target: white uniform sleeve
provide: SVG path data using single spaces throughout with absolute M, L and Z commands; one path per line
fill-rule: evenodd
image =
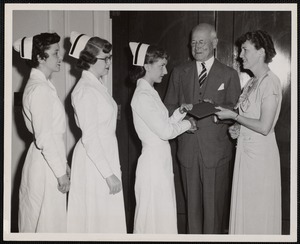
M 113 174 L 113 172 L 106 157 L 105 156 L 98 133 L 98 126 L 106 126 L 104 121 L 100 120 L 101 116 L 98 115 L 94 105 L 98 104 L 94 93 L 87 88 L 82 88 L 76 95 L 72 96 L 73 104 L 75 112 L 77 116 L 78 122 L 82 132 L 82 142 L 86 150 L 88 156 L 95 165 L 101 174 L 103 178 L 107 178 Z
M 175 112 L 171 117 L 166 117 L 162 111 L 156 106 L 155 102 L 151 96 L 145 93 L 140 93 L 136 98 L 133 104 L 133 109 L 150 129 L 162 140 L 169 140 L 174 138 L 191 128 L 191 123 L 187 120 L 178 120 L 178 116 L 179 111 Z M 185 114 L 180 115 L 184 116 Z
M 30 110 L 32 119 L 32 123 L 33 131 L 36 141 L 35 140 L 36 145 L 41 151 L 45 159 L 55 175 L 58 178 L 66 174 L 66 165 L 67 161 L 66 158 L 61 158 L 60 150 L 61 152 L 61 145 L 55 137 L 52 126 L 53 120 L 55 115 L 53 109 L 53 99 L 50 88 L 46 86 L 37 86 L 32 94 L 30 104 Z
M 179 112 L 179 108 L 178 108 L 175 110 L 174 111 L 171 117 L 170 118 L 170 122 L 173 123 L 177 123 L 182 120 L 183 120 L 183 119 L 186 115 L 187 113 L 186 112 L 182 114 Z

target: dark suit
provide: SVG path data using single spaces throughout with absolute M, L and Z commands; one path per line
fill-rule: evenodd
M 210 116 L 197 121 L 198 130 L 193 134 L 189 133 L 185 133 L 178 137 L 178 151 L 177 155 L 181 166 L 185 194 L 187 202 L 188 228 L 188 233 L 222 233 L 224 225 L 228 226 L 228 220 L 229 204 L 226 204 L 230 192 L 229 185 L 231 183 L 229 163 L 233 160 L 233 144 L 228 135 L 228 123 L 223 123 L 222 121 L 214 122 L 214 116 Z M 233 69 L 221 63 L 216 58 L 202 87 L 199 87 L 196 61 L 189 62 L 178 67 L 175 67 L 171 75 L 168 88 L 164 102 L 171 113 L 183 103 L 190 103 L 195 104 L 204 99 L 211 99 L 217 104 L 232 108 L 236 103 L 241 92 L 240 82 L 237 72 Z

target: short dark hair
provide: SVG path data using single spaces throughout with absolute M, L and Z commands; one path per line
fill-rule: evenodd
M 247 32 L 238 38 L 235 43 L 239 50 L 240 52 L 241 48 L 241 45 L 248 40 L 249 41 L 254 45 L 257 50 L 261 48 L 264 48 L 265 52 L 265 58 L 264 63 L 268 63 L 272 62 L 273 57 L 276 55 L 276 50 L 275 52 L 274 44 L 271 37 L 266 31 L 261 30 L 257 30 L 255 31 Z
M 94 64 L 98 61 L 97 60 L 96 56 L 100 53 L 101 49 L 104 53 L 109 53 L 112 49 L 112 44 L 106 40 L 99 37 L 94 37 L 90 38 L 85 47 L 80 53 L 79 58 L 77 62 L 76 67 L 83 70 L 88 70 L 90 67 L 90 65 Z
M 36 35 L 33 37 L 32 56 L 31 60 L 26 60 L 27 64 L 31 67 L 34 68 L 38 67 L 39 63 L 38 58 L 39 57 L 42 59 L 47 59 L 49 56 L 45 51 L 49 49 L 50 47 L 50 45 L 57 43 L 60 41 L 60 36 L 56 33 L 43 33 Z
M 154 45 L 150 45 L 147 50 L 145 58 L 144 64 L 150 64 L 154 63 L 158 61 L 158 59 L 169 59 L 169 57 L 166 51 L 162 48 Z M 140 78 L 144 76 L 146 72 L 145 68 L 142 66 L 133 66 L 129 74 L 130 78 L 133 82 L 135 82 Z

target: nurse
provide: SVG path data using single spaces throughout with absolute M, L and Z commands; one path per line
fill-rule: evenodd
M 192 109 L 192 104 L 184 104 L 174 111 L 173 115 L 170 118 L 168 111 L 154 87 L 155 83 L 161 83 L 163 76 L 168 73 L 166 68 L 168 56 L 165 51 L 160 48 L 146 44 L 133 42 L 129 43 L 133 56 L 133 62 L 134 68 L 132 72 L 132 79 L 136 81 L 137 85 L 132 99 L 131 104 L 135 129 L 142 143 L 142 153 L 139 157 L 136 172 L 135 190 L 136 204 L 134 223 L 134 233 L 147 234 L 177 234 L 177 216 L 174 179 L 171 151 L 169 141 L 184 132 L 196 130 L 196 126 L 188 120 L 184 120 L 187 111 Z
M 116 135 L 117 109 L 117 104 L 107 90 L 102 78 L 108 74 L 111 63 L 111 54 L 112 46 L 108 41 L 98 37 L 92 37 L 72 31 L 70 38 L 72 44 L 69 55 L 77 59 L 76 67 L 82 71 L 81 77 L 73 91 L 71 97 L 77 125 L 82 130 L 82 137 L 77 143 L 74 150 L 72 162 L 71 178 L 72 184 L 69 195 L 68 210 L 68 232 L 87 233 L 126 233 L 126 229 L 125 214 L 118 146 Z
M 30 37 L 25 37 L 14 42 L 14 49 L 20 53 L 20 57 L 26 60 L 31 69 L 30 76 L 25 88 L 23 96 L 23 115 L 27 128 L 33 135 L 33 140 L 28 151 L 22 171 L 21 183 L 19 193 L 19 216 L 18 220 L 19 228 L 19 232 L 66 232 L 66 195 L 65 193 L 69 191 L 70 183 L 68 174 L 69 170 L 67 163 L 64 140 L 64 135 L 66 128 L 65 113 L 64 108 L 50 79 L 53 72 L 60 72 L 61 61 L 60 50 L 59 46 L 60 36 L 55 33 L 43 33 Z

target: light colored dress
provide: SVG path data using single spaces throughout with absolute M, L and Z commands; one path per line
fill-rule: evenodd
M 50 80 L 47 80 L 44 74 L 40 70 L 33 68 L 23 94 L 23 114 L 27 128 L 33 135 L 34 140 L 29 147 L 23 168 L 20 188 L 19 193 L 19 232 L 66 232 L 66 194 L 61 193 L 57 188 L 58 184 L 57 178 L 66 174 L 66 156 L 64 140 L 64 135 L 66 128 L 65 113 L 63 105 L 57 95 L 56 90 Z
M 89 233 L 126 233 L 125 213 L 123 195 L 123 190 L 114 195 L 109 193 L 109 188 L 106 182 L 106 178 L 114 174 L 121 180 L 121 173 L 117 139 L 115 134 L 117 118 L 117 105 L 103 84 L 90 71 L 83 71 L 82 76 L 72 93 L 72 104 L 74 108 L 76 122 L 82 133 L 82 137 L 77 143 L 74 150 L 71 169 L 71 184 L 68 203 L 68 222 L 67 224 L 68 232 Z
M 258 119 L 260 116 L 261 108 L 265 98 L 269 96 L 276 96 L 278 103 L 276 113 L 270 133 L 266 136 L 255 132 L 241 125 L 239 138 L 238 139 L 232 188 L 230 223 L 229 234 L 281 234 L 281 188 L 280 161 L 279 152 L 274 131 L 281 107 L 282 93 L 280 81 L 275 74 L 270 71 L 260 79 L 254 87 L 248 98 L 239 107 L 240 115 L 250 118 Z M 244 89 L 250 84 L 249 82 Z
M 177 234 L 177 217 L 173 167 L 170 146 L 168 140 L 174 138 L 180 134 L 188 130 L 191 126 L 190 122 L 186 120 L 182 120 L 187 113 L 181 114 L 178 109 L 169 117 L 168 111 L 162 102 L 156 90 L 144 79 L 137 80 L 137 86 L 132 99 L 131 104 L 135 129 L 142 143 L 142 152 L 138 160 L 136 172 L 135 190 L 136 204 L 134 223 L 134 233 L 148 234 L 153 233 Z

